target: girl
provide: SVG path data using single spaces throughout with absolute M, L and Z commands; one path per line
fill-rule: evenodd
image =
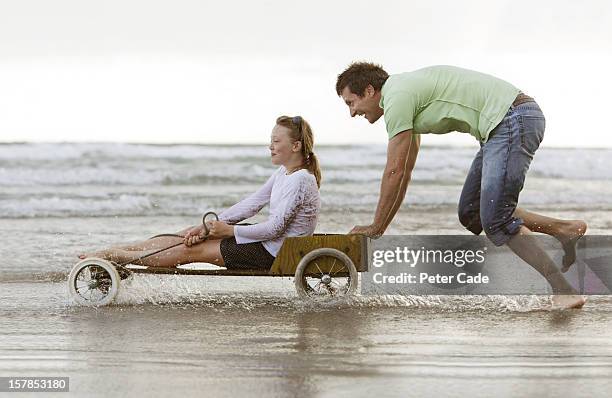
M 319 191 L 321 176 L 318 160 L 313 151 L 313 135 L 310 125 L 300 116 L 291 117 L 282 116 L 277 119 L 271 135 L 270 152 L 272 164 L 280 166 L 260 189 L 233 206 L 219 214 L 219 221 L 206 222 L 210 232 L 205 239 L 203 225 L 188 228 L 172 236 L 158 236 L 142 242 L 125 246 L 114 247 L 94 253 L 79 256 L 80 258 L 97 257 L 120 263 L 128 262 L 155 267 L 171 267 L 194 262 L 205 262 L 228 268 L 270 268 L 285 238 L 289 236 L 306 236 L 314 233 L 320 208 Z M 265 222 L 253 225 L 234 225 L 260 212 L 266 204 L 270 204 L 269 217 Z M 143 259 L 136 260 L 145 254 L 182 242 L 183 244 Z

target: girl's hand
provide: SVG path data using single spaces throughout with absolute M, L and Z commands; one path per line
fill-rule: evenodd
M 222 221 L 211 221 L 209 225 L 209 232 L 208 239 L 220 239 L 232 237 L 234 236 L 234 226 L 226 223 Z
M 203 225 L 201 225 L 193 228 L 186 233 L 184 240 L 184 244 L 188 247 L 190 247 L 194 245 L 203 241 L 205 231 Z

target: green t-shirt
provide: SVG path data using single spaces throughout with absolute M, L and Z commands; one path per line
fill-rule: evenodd
M 486 142 L 489 134 L 503 119 L 520 90 L 507 82 L 486 74 L 451 66 L 433 66 L 414 71 L 389 76 L 381 90 L 380 106 L 384 111 L 384 117 L 388 134 L 390 139 L 400 132 L 411 129 L 416 133 L 421 134 L 427 133 L 442 134 L 454 131 L 458 131 L 471 134 L 479 141 Z

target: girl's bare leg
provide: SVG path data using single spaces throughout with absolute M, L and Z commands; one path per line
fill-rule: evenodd
M 134 251 L 119 249 L 110 249 L 99 253 L 101 258 L 120 263 L 131 263 L 153 267 L 175 267 L 179 265 L 200 262 L 208 263 L 220 266 L 224 265 L 220 250 L 220 240 L 208 240 L 190 247 L 183 245 L 178 246 L 156 254 L 141 260 L 135 260 L 141 256 L 147 254 L 151 250 L 138 251 Z
M 110 249 L 121 249 L 130 251 L 134 250 L 137 251 L 159 249 L 170 246 L 173 243 L 168 243 L 175 241 L 179 237 L 167 236 L 161 236 L 148 239 L 144 241 L 137 242 L 121 246 L 114 246 Z M 189 230 L 195 227 L 189 227 L 185 229 L 175 233 L 173 235 L 185 236 Z
M 147 240 L 119 246 L 113 246 L 107 249 L 94 252 L 80 254 L 78 257 L 82 259 L 93 257 L 105 258 L 106 253 L 117 250 L 132 251 L 152 251 L 164 248 L 180 242 L 182 238 L 171 236 L 162 236 L 156 237 Z M 175 235 L 183 236 L 194 227 L 189 227 L 176 233 Z
M 562 272 L 566 272 L 576 259 L 576 242 L 585 234 L 587 227 L 586 221 L 578 220 L 565 220 L 557 219 L 530 212 L 521 208 L 517 208 L 514 213 L 514 216 L 523 219 L 525 227 L 532 231 L 546 234 L 555 237 L 562 244 L 564 252 Z

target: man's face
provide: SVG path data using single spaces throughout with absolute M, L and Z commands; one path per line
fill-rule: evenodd
M 378 92 L 370 85 L 368 85 L 362 97 L 352 92 L 347 86 L 342 90 L 341 95 L 342 98 L 349 108 L 351 117 L 355 117 L 357 115 L 363 115 L 371 124 L 376 122 L 383 114 L 383 110 L 379 106 L 381 95 L 379 90 Z

